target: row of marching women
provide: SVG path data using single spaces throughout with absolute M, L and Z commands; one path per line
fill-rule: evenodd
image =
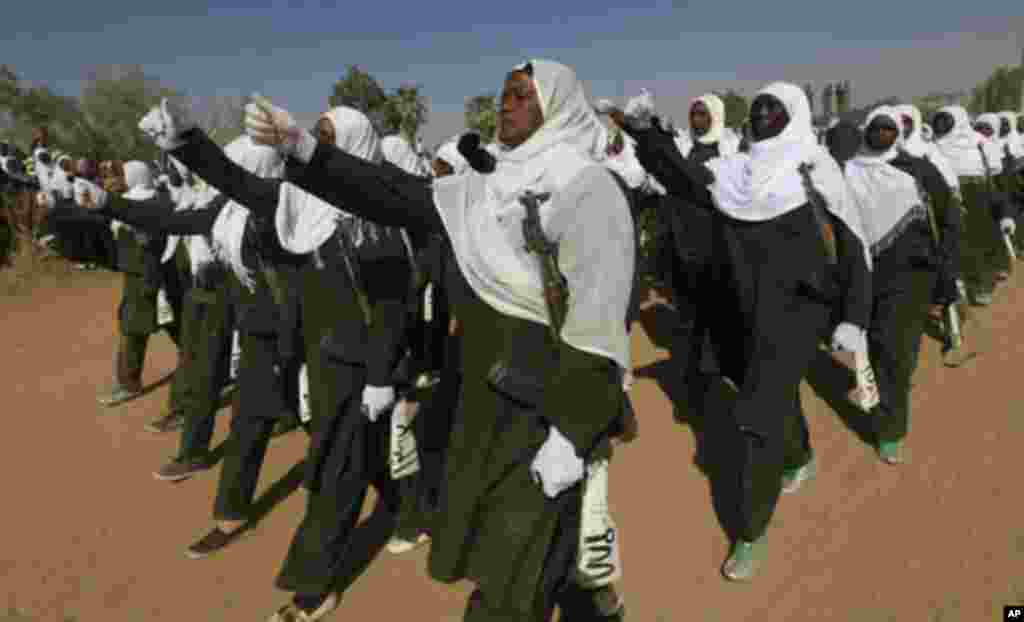
M 633 438 L 631 331 L 637 312 L 638 214 L 654 208 L 671 226 L 674 302 L 690 310 L 689 353 L 679 371 L 699 395 L 714 374 L 728 381 L 737 393 L 725 429 L 739 452 L 732 464 L 741 528 L 721 571 L 731 581 L 750 581 L 765 558 L 768 527 L 782 493 L 794 493 L 815 476 L 815 457 L 798 389 L 823 344 L 848 361 L 858 386 L 852 397 L 874 423 L 874 442 L 882 463 L 905 462 L 912 378 L 932 301 L 940 301 L 953 352 L 970 343 L 963 296 L 984 305 L 1015 247 L 1020 142 L 1016 118 L 982 116 L 972 125 L 961 108 L 943 110 L 932 119 L 933 143 L 922 139 L 922 116 L 912 107 L 877 109 L 861 126 L 838 122 L 820 145 L 803 89 L 775 82 L 757 92 L 743 133 L 724 128 L 724 105 L 714 94 L 694 99 L 685 132 L 662 126 L 648 92 L 622 109 L 607 101 L 590 104 L 572 68 L 535 59 L 505 73 L 494 143 L 470 133 L 441 146 L 428 168 L 399 137 L 381 138 L 366 115 L 347 107 L 332 108 L 307 131 L 284 109 L 257 95 L 246 107 L 246 135 L 222 149 L 210 140 L 181 99 L 164 100 L 138 124 L 174 164 L 177 174 L 158 192 L 144 164 L 124 163 L 124 187 L 111 189 L 79 176 L 51 211 L 52 243 L 68 258 L 113 265 L 123 252 L 112 241 L 111 222 L 154 241 L 160 266 L 180 254 L 186 290 L 178 340 L 185 380 L 176 422 L 182 427 L 181 451 L 156 475 L 177 480 L 211 467 L 210 435 L 236 332 L 240 360 L 229 436 L 210 532 L 187 550 L 197 559 L 222 549 L 248 529 L 255 487 L 274 427 L 298 412 L 310 437 L 305 465 L 306 506 L 275 583 L 293 596 L 269 618 L 276 622 L 320 620 L 339 605 L 338 581 L 370 485 L 377 491 L 378 511 L 392 518 L 394 553 L 429 544 L 428 573 L 439 582 L 473 581 L 464 619 L 542 621 L 623 620 L 617 528 L 607 509 L 615 446 Z M 203 191 L 188 185 L 190 175 L 204 179 Z

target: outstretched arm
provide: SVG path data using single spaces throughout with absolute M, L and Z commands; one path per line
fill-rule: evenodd
M 376 164 L 351 155 L 332 145 L 320 145 L 316 147 L 311 160 L 292 183 L 303 191 L 354 215 L 385 226 L 405 227 L 416 233 L 441 230 L 440 218 L 433 204 L 432 193 L 428 182 L 391 166 Z M 192 129 L 180 135 L 184 143 L 170 153 L 210 184 L 260 217 L 273 220 L 279 201 L 279 181 L 264 179 L 250 173 L 232 161 L 200 129 Z
M 181 211 L 174 211 L 172 202 L 165 196 L 158 194 L 151 199 L 142 201 L 126 199 L 118 196 L 110 197 L 106 206 L 99 211 L 105 216 L 118 220 L 148 233 L 182 235 L 205 235 L 210 233 L 217 216 L 227 201 L 226 197 L 217 200 L 205 209 Z

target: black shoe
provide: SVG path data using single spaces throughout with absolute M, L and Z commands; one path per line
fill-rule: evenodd
M 213 465 L 208 455 L 189 458 L 176 458 L 153 473 L 155 478 L 162 481 L 180 481 L 189 478 L 195 474 L 210 469 Z
M 226 532 L 216 527 L 186 549 L 185 556 L 190 559 L 200 559 L 208 556 L 224 548 L 233 542 L 245 532 L 249 528 L 247 524 L 238 528 L 231 532 Z
M 183 412 L 175 411 L 167 414 L 145 425 L 144 429 L 150 432 L 157 433 L 166 433 L 178 430 L 184 427 L 185 420 Z

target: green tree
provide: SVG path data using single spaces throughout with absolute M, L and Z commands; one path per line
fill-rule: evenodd
M 740 93 L 732 88 L 723 93 L 718 95 L 723 101 L 725 108 L 725 125 L 728 127 L 739 127 L 749 115 L 749 106 L 746 98 Z
M 958 104 L 972 95 L 966 91 L 936 91 L 912 100 L 913 104 L 921 111 L 923 120 L 927 123 L 938 110 L 945 106 Z
M 388 94 L 373 76 L 354 65 L 350 65 L 345 75 L 333 85 L 333 89 L 328 101 L 330 107 L 343 106 L 351 107 L 364 113 L 374 124 L 379 131 L 386 127 L 389 110 Z
M 419 85 L 411 84 L 398 87 L 386 100 L 384 126 L 387 133 L 401 133 L 411 144 L 415 145 L 420 128 L 424 125 L 428 117 L 428 108 L 424 97 L 421 93 Z
M 486 94 L 473 97 L 467 100 L 465 107 L 465 124 L 468 129 L 479 134 L 484 142 L 490 142 L 494 139 L 497 128 L 497 100 L 495 94 Z
M 968 110 L 975 115 L 987 112 L 997 112 L 1005 110 L 1017 110 L 1020 105 L 1021 97 L 1022 80 L 1024 80 L 1024 66 L 1013 67 L 1003 66 L 996 68 L 988 78 L 976 86 L 972 91 Z
M 82 119 L 69 118 L 66 124 L 70 130 L 77 154 L 99 159 L 117 158 L 122 160 L 135 159 L 150 161 L 157 158 L 160 150 L 138 128 L 138 121 L 164 97 L 178 95 L 175 91 L 162 85 L 158 79 L 146 75 L 140 65 L 109 65 L 98 68 L 89 74 L 79 99 Z

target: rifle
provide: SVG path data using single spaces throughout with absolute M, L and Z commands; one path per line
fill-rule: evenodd
M 528 252 L 536 256 L 541 273 L 545 301 L 549 318 L 549 327 L 555 340 L 559 340 L 561 330 L 567 316 L 569 294 L 566 280 L 559 271 L 557 257 L 558 244 L 548 240 L 542 229 L 539 214 L 540 203 L 549 199 L 550 193 L 537 194 L 526 190 L 519 200 L 526 210 L 526 215 L 522 223 L 522 232 L 526 243 L 525 248 Z
M 948 367 L 958 367 L 967 359 L 962 349 L 963 345 L 962 324 L 956 300 L 943 306 L 943 315 L 942 319 L 944 336 L 943 351 L 944 364 Z M 946 257 L 943 250 L 941 237 L 931 198 L 925 189 L 920 179 L 918 172 L 915 168 L 913 174 L 917 191 L 923 206 L 927 212 L 934 250 L 939 257 L 942 265 L 947 265 L 952 258 Z
M 363 286 L 358 261 L 353 244 L 346 231 L 339 227 L 334 236 L 340 248 L 340 253 L 354 293 L 364 317 L 364 321 L 367 327 L 372 325 L 372 312 L 367 295 Z
M 992 177 L 990 165 L 987 155 L 984 150 L 983 146 L 980 142 L 977 146 L 981 157 L 985 171 L 986 188 L 989 192 L 990 196 L 995 196 L 996 190 Z M 1013 242 L 1008 233 L 1001 232 L 1001 236 L 1009 259 L 1009 270 L 1011 273 L 1014 269 L 1014 264 L 1017 258 L 1016 251 L 1014 247 Z
M 801 163 L 798 168 L 809 203 L 820 230 L 821 238 L 827 263 L 834 266 L 838 264 L 838 255 L 834 232 L 827 213 L 826 201 L 814 185 L 810 175 L 814 168 L 812 164 L 806 163 Z

